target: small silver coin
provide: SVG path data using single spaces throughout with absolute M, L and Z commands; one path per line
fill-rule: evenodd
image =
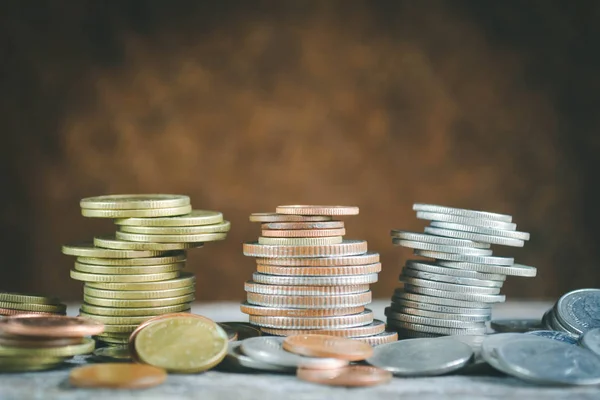
M 514 264 L 514 259 L 510 257 L 484 256 L 479 256 L 447 253 L 422 250 L 414 250 L 414 254 L 425 257 L 433 258 L 437 260 L 445 260 L 450 261 L 474 263 L 478 264 L 495 265 L 510 266 Z
M 495 330 L 493 331 L 504 333 L 510 332 L 519 333 L 524 333 L 530 331 L 537 330 L 541 329 L 542 324 L 540 319 L 503 319 L 501 320 L 492 320 L 490 324 L 491 328 Z
M 424 220 L 446 222 L 466 225 L 473 226 L 477 226 L 512 231 L 516 230 L 516 224 L 511 222 L 506 222 L 477 218 L 471 218 L 452 215 L 419 211 L 416 214 L 416 218 Z
M 448 336 L 440 337 L 439 340 L 449 339 L 459 341 L 466 344 L 470 346 L 473 351 L 474 355 L 472 364 L 479 363 L 484 363 L 484 361 L 481 357 L 481 349 L 483 341 L 486 336 L 484 335 L 455 335 L 453 336 Z
M 247 369 L 260 371 L 279 372 L 284 372 L 295 373 L 296 368 L 292 367 L 288 367 L 262 362 L 245 355 L 241 350 L 242 341 L 235 341 L 228 344 L 228 351 L 225 360 L 227 367 L 239 369 Z
M 372 356 L 366 360 L 369 364 L 389 371 L 398 376 L 429 376 L 440 375 L 455 371 L 467 365 L 473 356 L 471 347 L 459 341 L 431 339 L 410 339 L 382 345 L 376 347 Z
M 407 260 L 405 266 L 406 269 L 438 274 L 465 278 L 486 280 L 504 282 L 506 279 L 506 275 L 500 274 L 491 274 L 455 268 L 445 267 L 434 262 L 430 262 L 419 260 Z
M 481 308 L 476 308 L 456 307 L 413 301 L 394 296 L 392 299 L 391 308 L 398 311 L 404 308 L 414 309 L 418 309 L 422 311 L 433 312 L 448 315 L 450 319 L 454 315 L 461 315 L 467 317 L 473 316 L 474 317 L 484 317 L 489 320 L 491 316 L 491 307 Z
M 588 331 L 580 338 L 579 342 L 581 346 L 589 350 L 600 357 L 600 328 L 595 328 Z
M 600 327 L 600 289 L 580 289 L 568 293 L 562 296 L 557 302 L 555 313 L 557 319 L 570 331 L 574 333 L 581 334 L 586 332 L 591 329 Z
M 420 271 L 413 270 L 405 267 L 401 273 L 405 276 L 432 281 L 462 285 L 482 287 L 501 288 L 504 282 L 500 281 L 493 281 L 478 279 L 458 277 L 454 276 Z
M 487 294 L 494 295 L 500 293 L 500 287 L 485 287 L 454 284 L 417 278 L 401 274 L 399 278 L 400 281 L 410 285 L 452 292 L 471 294 Z
M 537 273 L 537 269 L 535 267 L 518 264 L 513 264 L 509 266 L 490 265 L 468 262 L 461 262 L 442 260 L 438 260 L 436 264 L 446 267 L 479 272 L 484 273 L 500 274 L 505 275 L 527 277 L 535 277 Z
M 524 247 L 524 240 L 510 238 L 499 236 L 494 236 L 475 233 L 441 228 L 437 227 L 426 227 L 424 232 L 442 236 L 471 240 L 475 240 L 487 243 L 515 247 Z
M 413 232 L 394 229 L 391 232 L 392 239 L 393 238 L 434 244 L 461 247 L 468 247 L 484 249 L 489 249 L 491 246 L 487 243 L 473 242 L 475 241 L 443 237 L 424 233 Z
M 386 314 L 390 318 L 394 319 L 391 313 L 396 313 L 407 314 L 422 317 L 432 318 L 445 320 L 449 320 L 471 322 L 485 322 L 490 319 L 490 315 L 479 315 L 459 314 L 455 314 L 429 311 L 418 308 L 402 307 L 397 305 L 389 306 L 389 316 L 388 313 L 388 308 L 386 308 Z
M 530 382 L 542 384 L 573 385 L 593 385 L 600 384 L 600 357 L 584 349 L 557 341 L 535 336 L 529 336 L 535 340 L 521 338 L 498 347 L 496 351 L 496 357 L 504 372 L 511 375 Z
M 484 249 L 469 247 L 462 247 L 452 246 L 422 242 L 393 238 L 392 243 L 397 246 L 400 246 L 408 248 L 449 253 L 460 254 L 477 255 L 488 256 L 493 254 L 492 250 L 488 249 Z
M 477 226 L 453 223 L 433 221 L 430 224 L 431 227 L 474 233 L 491 236 L 508 238 L 522 240 L 526 241 L 530 239 L 530 234 L 526 232 L 505 230 L 499 229 L 489 228 Z
M 420 203 L 413 203 L 413 211 L 420 211 L 455 215 L 470 218 L 474 218 L 487 219 L 508 222 L 512 222 L 512 216 L 508 215 L 484 211 L 473 210 L 458 208 L 437 205 Z
M 458 300 L 450 298 L 446 298 L 425 293 L 412 293 L 409 291 L 398 288 L 394 292 L 394 297 L 412 301 L 445 306 L 465 308 L 482 309 L 491 308 L 491 304 L 483 302 L 477 302 L 470 300 Z
M 462 329 L 467 328 L 471 329 L 474 328 L 481 328 L 485 330 L 485 322 L 479 321 L 466 321 L 446 319 L 437 318 L 414 315 L 402 312 L 398 312 L 391 310 L 389 307 L 385 309 L 385 314 L 388 319 L 388 324 L 391 320 L 409 323 L 413 323 L 430 326 L 437 326 L 441 327 Z
M 284 350 L 282 346 L 285 337 L 254 337 L 242 341 L 241 346 L 241 351 L 246 355 L 255 360 L 265 363 L 278 365 L 284 367 L 294 368 L 329 369 L 341 368 L 347 365 L 348 361 L 331 358 L 321 358 L 301 356 Z
M 271 275 L 255 272 L 253 275 L 253 281 L 260 283 L 272 285 L 297 286 L 343 286 L 369 284 L 374 283 L 378 281 L 378 274 L 335 276 L 293 276 Z
M 573 345 L 577 345 L 577 339 L 573 336 L 569 334 L 563 332 L 548 330 L 535 330 L 526 332 L 524 334 L 537 336 L 546 338 Z
M 438 297 L 469 302 L 495 303 L 505 302 L 505 296 L 497 294 L 486 294 L 464 293 L 453 291 L 449 291 L 424 287 L 405 283 L 404 286 L 404 290 L 411 293 L 422 294 L 427 296 Z M 473 307 L 479 307 L 478 305 Z

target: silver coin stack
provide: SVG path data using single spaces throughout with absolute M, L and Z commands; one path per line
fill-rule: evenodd
M 409 338 L 432 337 L 448 335 L 481 335 L 486 333 L 486 322 L 490 320 L 492 304 L 506 301 L 500 291 L 507 275 L 530 277 L 536 276 L 536 268 L 515 263 L 513 258 L 492 256 L 491 244 L 520 247 L 529 239 L 529 233 L 517 231 L 510 215 L 417 203 L 412 206 L 417 213 L 417 218 L 431 221 L 430 226 L 426 227 L 424 233 L 392 230 L 391 235 L 393 244 L 414 249 L 414 255 L 433 259 L 433 261 L 419 260 L 407 260 L 400 276 L 403 287 L 395 290 L 390 307 L 385 310 L 389 327 L 398 331 L 400 337 Z
M 241 305 L 241 311 L 249 315 L 249 322 L 266 334 L 281 336 L 311 333 L 354 338 L 376 345 L 398 340 L 396 332 L 387 332 L 383 321 L 374 319 L 373 312 L 365 307 L 371 302 L 370 284 L 376 282 L 381 266 L 378 253 L 368 252 L 366 241 L 344 239 L 345 229 L 343 221 L 333 220 L 333 216 L 358 215 L 358 207 L 328 206 L 279 206 L 274 214 L 257 213 L 250 216 L 250 221 L 262 223 L 262 236 L 255 242 L 244 244 L 244 255 L 256 258 L 257 270 L 245 285 L 248 300 Z
M 594 328 L 600 328 L 600 289 L 594 289 L 593 288 L 576 290 L 565 294 L 545 313 L 542 319 L 542 323 L 547 329 L 566 333 L 576 338 Z

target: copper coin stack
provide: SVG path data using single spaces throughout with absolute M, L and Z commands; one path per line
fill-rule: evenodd
M 0 316 L 11 316 L 28 315 L 32 314 L 37 315 L 66 315 L 66 305 L 62 303 L 58 298 L 19 293 L 4 292 L 0 292 Z
M 181 272 L 185 265 L 187 249 L 202 247 L 205 241 L 224 240 L 230 228 L 229 221 L 224 221 L 221 213 L 216 211 L 192 210 L 189 197 L 181 195 L 112 195 L 81 199 L 82 215 L 89 217 L 114 218 L 118 228 L 114 235 L 94 237 L 93 243 L 63 246 L 62 253 L 78 257 L 70 277 L 84 282 L 84 300 L 80 310 L 80 315 L 102 322 L 106 327 L 104 332 L 93 337 L 98 341 L 110 346 L 126 346 L 129 337 L 139 324 L 152 317 L 175 312 L 189 312 L 195 295 L 195 278 L 192 273 Z
M 250 323 L 259 327 L 263 333 L 280 336 L 314 333 L 357 339 L 375 345 L 397 340 L 397 333 L 386 331 L 384 322 L 374 319 L 372 311 L 364 307 L 371 302 L 370 284 L 376 282 L 381 266 L 378 253 L 367 252 L 367 241 L 344 239 L 345 231 L 344 221 L 333 218 L 359 214 L 359 207 L 294 205 L 277 207 L 276 213 L 258 213 L 250 215 L 250 221 L 262 223 L 262 233 L 257 242 L 243 244 L 244 255 L 256 258 L 257 270 L 250 281 L 245 282 L 247 301 L 241 305 L 241 311 L 249 315 Z

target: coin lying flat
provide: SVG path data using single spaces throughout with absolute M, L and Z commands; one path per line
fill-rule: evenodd
M 392 306 L 385 309 L 386 315 L 387 316 L 392 319 L 399 319 L 394 317 L 395 314 L 407 314 L 419 317 L 424 317 L 439 320 L 452 320 L 458 322 L 476 322 L 480 323 L 490 320 L 490 314 L 454 314 L 443 312 L 438 312 L 421 309 L 417 303 L 414 308 L 400 306 L 396 303 L 392 303 Z M 453 324 L 460 328 L 464 326 L 461 324 Z
M 467 365 L 473 357 L 473 351 L 471 347 L 457 340 L 445 339 L 424 339 L 409 339 L 379 346 L 374 349 L 373 355 L 366 360 L 370 364 L 389 371 L 398 376 L 425 376 L 440 375 L 455 371 Z
M 523 247 L 525 242 L 519 239 L 496 236 L 454 230 L 438 228 L 439 227 L 426 227 L 424 232 L 436 235 L 454 238 L 470 240 L 486 243 L 502 245 L 506 246 Z
M 131 362 L 131 356 L 127 346 L 112 346 L 108 347 L 97 348 L 93 353 L 94 357 L 104 360 L 112 362 Z
M 81 243 L 83 244 L 69 245 L 64 245 L 62 248 L 62 253 L 68 255 L 80 257 L 103 258 L 117 258 L 121 259 L 130 258 L 138 258 L 162 256 L 165 253 L 161 251 L 139 250 L 121 250 L 107 249 L 96 247 L 91 243 Z
M 431 334 L 446 335 L 481 335 L 485 334 L 486 330 L 485 326 L 481 327 L 457 328 L 436 326 L 420 324 L 413 322 L 406 322 L 392 319 L 388 319 L 388 327 L 394 329 L 414 331 Z
M 285 295 L 319 296 L 324 295 L 333 295 L 354 294 L 367 292 L 369 289 L 369 285 L 334 286 L 288 286 L 267 284 L 263 284 L 252 281 L 246 281 L 244 287 L 245 291 L 248 292 L 264 294 Z
M 333 220 L 331 216 L 304 215 L 295 215 L 272 213 L 252 213 L 248 219 L 252 222 L 313 222 L 328 221 Z
M 168 208 L 186 206 L 190 204 L 190 197 L 183 195 L 159 194 L 124 194 L 122 195 L 108 195 L 84 198 L 80 202 L 80 207 L 88 209 L 112 210 L 133 209 L 153 209 Z
M 501 288 L 504 282 L 502 281 L 493 281 L 474 278 L 470 278 L 458 277 L 451 275 L 442 274 L 426 272 L 405 268 L 402 272 L 402 276 L 426 280 L 453 284 L 457 285 L 476 286 L 486 287 Z
M 398 311 L 409 309 L 417 309 L 421 312 L 427 312 L 446 315 L 447 318 L 453 319 L 455 315 L 464 317 L 468 317 L 472 316 L 477 317 L 486 317 L 488 320 L 491 316 L 491 307 L 481 308 L 477 308 L 455 307 L 446 305 L 436 304 L 407 300 L 404 298 L 395 296 L 392 298 L 391 309 Z
M 89 287 L 85 285 L 83 290 L 84 296 L 90 296 L 103 299 L 134 300 L 157 299 L 172 298 L 192 294 L 195 292 L 195 287 L 192 285 L 186 287 L 161 290 L 142 290 L 138 291 L 134 290 L 106 290 Z
M 492 303 L 505 302 L 505 296 L 496 294 L 486 294 L 464 293 L 460 292 L 443 290 L 404 284 L 404 288 L 407 292 L 425 295 L 428 296 L 471 302 Z
M 462 262 L 438 260 L 436 264 L 445 267 L 486 273 L 528 277 L 535 277 L 537 273 L 537 269 L 535 267 L 518 264 L 513 264 L 509 266 L 493 265 L 479 264 L 481 263 Z
M 336 329 L 347 328 L 366 325 L 373 323 L 373 314 L 371 310 L 366 310 L 359 314 L 343 316 L 319 317 L 292 317 L 270 316 L 256 316 L 250 315 L 249 319 L 250 323 L 258 326 L 282 329 Z
M 414 250 L 414 254 L 425 257 L 434 258 L 434 259 L 461 262 L 496 265 L 509 266 L 514 264 L 514 259 L 509 257 L 485 256 L 479 256 L 459 254 L 420 250 Z
M 264 230 L 320 230 L 339 229 L 343 229 L 345 225 L 343 221 L 324 221 L 320 222 L 271 222 L 263 223 L 260 227 Z
M 582 347 L 587 349 L 600 357 L 600 328 L 595 328 L 589 330 L 581 337 L 579 341 Z
M 558 301 L 556 305 L 556 318 L 570 331 L 577 334 L 582 334 L 593 328 L 600 328 L 600 289 L 580 289 L 568 293 L 562 296 Z
M 478 226 L 497 229 L 513 231 L 516 229 L 516 224 L 510 222 L 506 222 L 488 219 L 464 217 L 447 214 L 418 211 L 415 216 L 419 219 L 453 223 L 471 226 Z
M 75 262 L 74 270 L 85 273 L 105 275 L 132 275 L 143 274 L 164 273 L 180 271 L 186 266 L 184 262 L 161 265 L 141 266 L 108 266 L 85 264 Z
M 333 386 L 356 387 L 362 387 L 373 386 L 389 382 L 393 375 L 387 371 L 373 367 L 361 365 L 352 365 L 346 367 L 330 370 L 318 370 L 303 368 L 298 369 L 297 374 L 298 378 L 305 381 Z
M 329 357 L 353 361 L 365 360 L 373 354 L 373 347 L 366 343 L 345 338 L 326 335 L 308 335 L 299 335 L 286 337 L 282 345 L 283 349 L 296 354 L 311 357 Z
M 0 292 L 0 302 L 13 302 L 20 303 L 37 304 L 58 305 L 62 305 L 60 299 L 53 297 L 49 297 L 37 295 L 19 293 L 5 292 Z
M 311 335 L 323 335 L 356 339 L 377 335 L 383 333 L 385 330 L 385 323 L 375 319 L 371 324 L 353 327 L 338 329 L 282 329 L 261 327 L 261 331 L 269 335 L 282 336 Z
M 377 274 L 352 275 L 348 276 L 286 276 L 262 274 L 257 272 L 254 272 L 252 278 L 254 282 L 270 285 L 303 286 L 342 286 L 365 285 L 377 282 L 378 278 Z
M 177 263 L 186 261 L 186 255 L 184 251 L 175 251 L 171 252 L 161 253 L 163 256 L 156 257 L 134 258 L 104 258 L 82 257 L 77 257 L 76 262 L 84 264 L 100 265 L 107 266 L 135 266 L 158 265 Z
M 374 335 L 365 337 L 357 337 L 352 339 L 359 340 L 369 344 L 372 346 L 376 346 L 388 343 L 396 342 L 398 339 L 398 333 L 389 331 L 383 331 L 385 332 Z
M 499 237 L 509 238 L 521 240 L 530 240 L 530 234 L 526 232 L 522 232 L 513 230 L 512 231 L 508 230 L 489 228 L 478 226 L 444 222 L 432 221 L 430 226 L 434 228 L 439 228 L 457 231 L 468 232 L 485 235 Z
M 492 254 L 492 250 L 488 249 L 483 249 L 471 247 L 462 247 L 445 245 L 429 243 L 399 239 L 393 238 L 391 242 L 395 245 L 410 248 L 423 250 L 440 252 L 460 254 L 469 255 L 477 255 L 488 256 Z
M 4 334 L 51 338 L 76 338 L 101 333 L 104 329 L 104 325 L 96 321 L 84 318 L 61 316 L 44 316 L 42 317 L 13 317 L 0 320 L 0 331 Z
M 382 267 L 382 263 L 373 263 L 375 264 L 359 265 L 324 267 L 293 267 L 270 265 L 257 265 L 257 272 L 269 275 L 296 276 L 345 276 L 360 275 L 375 274 L 380 272 Z
M 195 283 L 195 277 L 193 274 L 186 272 L 182 272 L 179 277 L 162 281 L 144 282 L 86 282 L 86 287 L 108 290 L 119 290 L 123 291 L 130 290 L 134 291 L 157 290 L 175 289 L 176 288 L 189 287 Z
M 541 321 L 538 319 L 504 319 L 502 320 L 492 320 L 490 324 L 492 329 L 493 329 L 497 332 L 509 332 L 526 333 L 524 332 L 539 330 L 541 327 Z
M 366 253 L 367 249 L 367 242 L 356 240 L 346 240 L 338 244 L 293 246 L 279 245 L 264 245 L 256 242 L 252 243 L 243 243 L 243 249 L 244 255 L 254 257 L 270 257 L 274 258 L 279 257 L 302 258 L 324 257 L 347 256 L 358 255 Z
M 35 348 L 17 347 L 12 347 L 0 346 L 0 358 L 12 356 L 17 357 L 46 357 L 44 356 L 53 357 L 69 357 L 77 355 L 88 354 L 94 350 L 95 344 L 94 340 L 89 338 L 83 338 L 81 343 L 58 347 Z
M 270 307 L 282 307 L 310 309 L 331 308 L 341 308 L 348 307 L 363 306 L 370 303 L 372 299 L 370 291 L 362 293 L 345 295 L 313 296 L 293 296 L 271 295 L 266 295 L 248 292 L 247 295 L 247 301 L 252 304 Z
M 84 301 L 86 304 L 104 307 L 129 308 L 150 307 L 157 307 L 168 306 L 189 303 L 195 300 L 194 293 L 180 296 L 168 298 L 154 299 L 107 299 L 84 295 Z
M 54 368 L 60 365 L 66 359 L 63 357 L 39 356 L 33 356 L 23 357 L 0 357 L 0 372 L 21 372 L 47 370 Z
M 415 286 L 453 292 L 469 294 L 482 294 L 495 295 L 501 292 L 499 287 L 492 287 L 472 286 L 461 284 L 454 284 L 430 280 L 415 278 L 405 274 L 401 274 L 399 278 L 400 281 L 410 285 Z
M 343 256 L 337 257 L 333 256 L 309 258 L 256 258 L 257 265 L 293 266 L 318 267 L 365 265 L 379 263 L 380 259 L 379 253 L 371 252 L 366 252 L 362 254 L 350 256 Z
M 202 247 L 203 243 L 156 243 L 136 242 L 120 240 L 115 238 L 114 234 L 94 238 L 94 245 L 98 247 L 111 249 L 124 250 L 134 250 L 169 251 L 181 250 L 196 247 Z
M 335 206 L 313 205 L 284 205 L 276 207 L 276 213 L 280 214 L 303 215 L 339 216 L 346 215 L 359 215 L 359 208 L 352 206 Z
M 76 280 L 93 283 L 93 282 L 104 283 L 135 283 L 144 282 L 165 281 L 171 279 L 177 278 L 180 274 L 179 270 L 170 272 L 143 274 L 133 274 L 129 275 L 121 274 L 100 274 L 86 273 L 75 270 L 70 270 L 70 277 Z
M 230 231 L 230 221 L 224 221 L 223 222 L 216 224 L 192 226 L 130 226 L 126 225 L 120 226 L 119 231 L 128 233 L 147 234 L 153 235 L 157 234 L 180 235 L 214 233 L 225 233 Z
M 408 313 L 392 311 L 391 309 L 387 308 L 385 314 L 388 318 L 388 323 L 399 321 L 410 323 L 420 324 L 430 326 L 434 326 L 450 328 L 457 328 L 461 329 L 466 328 L 485 328 L 485 321 L 474 321 L 456 320 L 444 318 L 438 318 L 426 316 L 408 314 Z
M 420 203 L 415 203 L 413 206 L 413 210 L 418 211 L 447 214 L 461 216 L 469 218 L 474 218 L 487 219 L 508 222 L 512 222 L 512 216 L 504 214 L 495 213 L 483 211 L 464 209 L 444 206 Z
M 576 338 L 569 334 L 557 331 L 543 330 L 535 330 L 526 332 L 524 334 L 537 336 L 546 338 L 573 345 L 576 345 L 578 342 Z
M 190 308 L 190 304 L 188 303 L 157 307 L 120 308 L 95 306 L 90 304 L 83 303 L 81 306 L 81 311 L 90 314 L 105 316 L 149 316 L 172 313 L 176 313 Z
M 459 239 L 443 237 L 429 234 L 393 229 L 391 233 L 392 238 L 396 238 L 404 240 L 414 241 L 434 244 L 461 247 L 474 248 L 489 249 L 491 244 L 476 242 L 475 241 Z
M 496 357 L 497 349 L 506 343 L 512 342 L 520 339 L 524 337 L 529 338 L 530 336 L 519 333 L 497 333 L 499 334 L 486 335 L 482 343 L 481 348 L 481 357 L 491 366 L 498 370 L 503 371 L 502 367 Z
M 405 292 L 397 288 L 394 293 L 394 297 L 411 301 L 450 307 L 471 308 L 480 310 L 486 308 L 490 309 L 491 305 L 484 302 L 475 302 L 468 300 L 460 300 L 424 294 Z
M 62 304 L 34 304 L 14 302 L 10 302 L 0 301 L 0 308 L 6 309 L 23 311 L 30 312 L 41 312 L 61 314 L 66 314 L 66 305 Z
M 258 238 L 258 243 L 262 245 L 279 246 L 321 246 L 339 244 L 343 242 L 343 236 L 319 237 L 264 237 L 262 236 Z
M 405 267 L 407 269 L 436 274 L 466 278 L 493 281 L 504 282 L 506 279 L 506 275 L 485 273 L 463 269 L 445 267 L 436 263 L 429 262 L 418 260 L 407 260 Z
M 193 234 L 181 235 L 139 234 L 117 231 L 115 234 L 116 238 L 125 241 L 161 243 L 202 243 L 212 241 L 224 240 L 228 234 L 224 233 L 215 233 Z
M 263 229 L 261 233 L 261 237 L 270 237 L 293 238 L 300 238 L 323 237 L 334 237 L 343 236 L 347 233 L 343 227 L 338 229 L 314 229 L 304 230 L 300 229 L 286 230 L 279 229 L 275 230 Z
M 227 362 L 228 366 L 241 369 L 247 369 L 259 371 L 290 373 L 296 372 L 296 367 L 288 367 L 270 363 L 266 363 L 248 356 L 243 353 L 241 349 L 241 341 L 229 342 L 227 355 L 224 362 Z
M 167 377 L 167 373 L 164 369 L 155 367 L 149 365 L 135 364 L 111 363 L 89 365 L 76 368 L 71 371 L 69 377 L 69 382 L 72 386 L 90 388 L 104 388 L 137 389 L 152 387 L 159 385 L 165 381 Z
M 122 226 L 136 226 L 169 227 L 197 226 L 223 223 L 223 217 L 222 213 L 216 211 L 202 210 L 192 210 L 190 213 L 183 215 L 172 217 L 144 218 L 131 218 L 115 219 L 115 224 Z
M 240 305 L 241 312 L 251 315 L 274 316 L 297 317 L 322 317 L 357 314 L 362 312 L 366 309 L 364 306 L 360 306 L 339 308 L 315 309 L 303 309 L 287 307 L 275 307 L 254 305 L 247 302 L 245 302 Z
M 110 316 L 91 314 L 80 310 L 79 312 L 81 316 L 87 317 L 98 321 L 108 325 L 135 325 L 140 324 L 152 318 L 152 315 L 134 316 Z M 190 311 L 189 307 L 188 309 L 181 311 L 181 313 L 185 313 Z
M 146 218 L 179 216 L 189 214 L 192 210 L 191 205 L 169 208 L 139 209 L 122 209 L 116 210 L 94 209 L 81 208 L 81 213 L 84 217 L 101 218 L 130 218 L 134 217 L 136 218 L 141 217 Z

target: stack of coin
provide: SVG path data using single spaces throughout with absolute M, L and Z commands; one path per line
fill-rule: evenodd
M 0 371 L 26 371 L 50 369 L 59 365 L 66 359 L 76 355 L 88 354 L 93 351 L 95 344 L 94 340 L 84 336 L 102 333 L 104 327 L 100 323 L 87 319 L 62 316 L 48 316 L 31 315 L 27 316 L 14 316 L 0 320 Z
M 224 221 L 221 212 L 200 210 L 192 210 L 188 196 L 155 194 L 151 195 L 112 195 L 81 199 L 82 215 L 90 217 L 114 218 L 119 230 L 114 235 L 95 237 L 92 243 L 63 246 L 63 253 L 77 257 L 71 277 L 84 282 L 84 300 L 79 314 L 106 323 L 106 330 L 95 339 L 109 345 L 125 345 L 130 335 L 140 323 L 154 316 L 170 313 L 189 311 L 195 294 L 195 277 L 189 273 L 181 272 L 185 265 L 187 249 L 201 247 L 205 242 L 225 239 L 231 223 Z
M 36 295 L 17 293 L 5 292 L 0 292 L 0 316 L 16 316 L 29 314 L 44 315 L 66 315 L 66 305 L 62 303 L 58 298 L 48 297 Z
M 414 249 L 414 255 L 435 259 L 434 261 L 418 260 L 408 260 L 400 276 L 403 287 L 396 290 L 392 298 L 392 305 L 385 310 L 389 326 L 397 330 L 401 337 L 410 338 L 450 335 L 480 335 L 486 332 L 486 323 L 491 317 L 491 307 L 493 303 L 504 302 L 506 296 L 499 294 L 507 275 L 530 277 L 536 276 L 536 268 L 514 263 L 514 258 L 492 256 L 491 244 L 522 247 L 530 234 L 517 231 L 510 215 L 418 203 L 413 206 L 418 218 L 432 221 L 423 233 L 395 230 L 391 232 L 393 244 Z
M 594 328 L 600 328 L 600 289 L 590 289 L 579 289 L 565 294 L 556 302 L 552 308 L 545 313 L 542 319 L 542 323 L 547 329 L 562 332 L 568 334 L 573 337 L 577 338 Z
M 386 332 L 384 322 L 374 319 L 372 311 L 364 307 L 371 302 L 370 284 L 376 282 L 381 266 L 378 253 L 368 252 L 366 240 L 344 240 L 345 229 L 343 221 L 332 219 L 337 216 L 357 215 L 359 211 L 357 207 L 337 206 L 313 206 L 296 205 L 277 207 L 276 213 L 259 213 L 250 215 L 250 221 L 262 223 L 262 233 L 257 242 L 245 243 L 243 247 L 245 256 L 256 257 L 257 269 L 251 280 L 246 282 L 247 301 L 241 306 L 241 311 L 249 315 L 250 323 L 260 327 L 261 331 L 267 334 L 285 336 L 307 333 L 315 333 L 354 338 L 375 345 L 397 340 L 396 332 Z

